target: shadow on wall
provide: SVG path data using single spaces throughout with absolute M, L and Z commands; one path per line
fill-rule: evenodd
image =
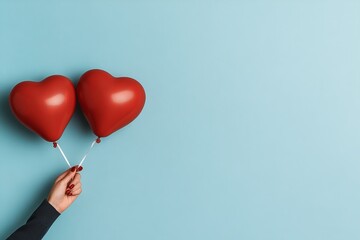
M 10 79 L 2 82 L 12 82 L 4 87 L 4 83 L 0 88 L 0 126 L 8 128 L 17 138 L 24 140 L 29 144 L 35 145 L 44 140 L 36 134 L 22 125 L 15 117 L 11 111 L 8 98 L 12 89 L 16 84 L 30 78 L 23 78 L 19 79 Z M 18 207 L 14 212 L 15 218 L 15 222 L 7 222 L 6 231 L 0 234 L 0 239 L 4 239 L 25 223 L 32 213 L 47 195 L 52 185 L 54 179 L 57 177 L 58 173 L 57 173 L 47 179 L 42 186 L 34 187 L 33 195 L 29 195 L 29 198 L 24 201 L 25 205 Z M 77 105 L 75 113 L 71 120 L 72 123 L 81 134 L 93 136 L 88 124 L 81 111 L 78 105 Z M 79 78 L 85 71 L 78 71 L 68 76 L 76 86 Z M 40 81 L 46 77 L 46 76 L 35 76 L 30 80 L 35 81 Z M 21 191 L 22 186 L 13 186 Z M 2 217 L 6 219 L 6 215 Z

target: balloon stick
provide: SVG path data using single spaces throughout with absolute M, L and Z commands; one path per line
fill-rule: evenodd
M 83 163 L 84 161 L 92 148 L 94 147 L 95 143 L 100 143 L 100 141 L 101 143 L 100 138 L 98 138 L 92 142 L 91 145 L 83 157 L 78 166 L 79 168 Z
M 54 142 L 54 148 L 58 148 L 64 159 L 69 167 L 70 169 L 71 167 L 71 166 L 68 160 L 61 147 L 60 144 L 59 144 L 56 142 Z

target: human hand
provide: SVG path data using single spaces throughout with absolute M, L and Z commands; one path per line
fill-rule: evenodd
M 77 198 L 82 191 L 80 178 L 81 178 L 79 173 L 83 169 L 82 166 L 79 167 L 75 166 L 60 174 L 57 178 L 50 192 L 47 200 L 60 214 L 67 209 Z

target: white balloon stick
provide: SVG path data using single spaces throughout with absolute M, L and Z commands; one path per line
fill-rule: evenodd
M 56 147 L 58 148 L 64 159 L 69 167 L 70 169 L 71 166 L 68 160 L 61 147 L 58 142 L 57 144 L 56 142 Z
M 79 164 L 78 167 L 80 167 L 83 163 L 90 151 L 93 147 L 94 147 L 95 143 L 99 142 L 99 138 L 97 138 L 97 139 L 93 141 L 90 147 L 85 154 Z

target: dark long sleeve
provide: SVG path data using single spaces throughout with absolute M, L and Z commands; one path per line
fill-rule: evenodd
M 26 223 L 26 224 L 22 226 L 18 229 L 11 235 L 6 239 L 9 240 L 41 240 L 47 232 L 53 223 L 57 218 L 61 214 L 45 199 L 40 205 L 33 213 Z

